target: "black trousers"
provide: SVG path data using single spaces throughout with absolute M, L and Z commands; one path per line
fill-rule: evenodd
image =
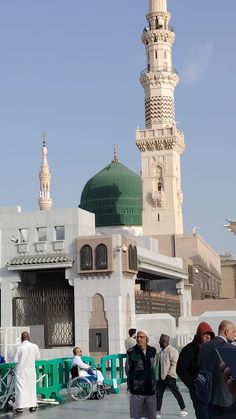
M 166 388 L 168 387 L 176 399 L 178 403 L 181 410 L 185 409 L 185 404 L 182 396 L 176 383 L 176 379 L 172 377 L 168 376 L 167 376 L 165 380 L 158 379 L 157 384 L 157 389 L 156 393 L 157 403 L 157 411 L 161 411 L 163 396 Z
M 194 411 L 195 409 L 195 414 L 197 419 L 209 419 L 208 410 L 208 405 L 207 403 L 203 403 L 199 400 L 198 400 L 196 396 L 196 392 L 194 387 L 190 387 L 189 390 L 190 396 L 193 403 Z
M 209 419 L 215 419 L 219 418 L 224 419 L 231 419 L 229 418 L 235 419 L 236 417 L 236 403 L 235 403 L 229 407 L 224 407 L 216 405 L 211 405 L 211 404 L 208 406 L 209 410 Z

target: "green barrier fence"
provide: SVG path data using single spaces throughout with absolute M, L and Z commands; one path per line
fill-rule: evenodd
M 126 354 L 115 354 L 113 355 L 107 355 L 102 357 L 101 360 L 101 371 L 104 377 L 104 383 L 111 386 L 112 390 L 112 392 L 116 393 L 120 393 L 119 392 L 118 384 L 119 385 L 123 383 L 126 382 L 126 378 L 124 377 L 125 367 Z
M 62 403 L 64 400 L 61 390 L 65 389 L 70 378 L 71 378 L 70 373 L 72 357 L 65 358 L 58 358 L 50 360 L 42 360 L 36 361 L 37 392 L 42 398 L 53 398 Z M 127 381 L 124 375 L 124 369 L 126 354 L 117 354 L 115 355 L 108 355 L 101 358 L 101 362 L 97 365 L 101 370 L 104 377 L 104 384 L 111 386 L 113 393 L 119 393 L 118 385 L 119 385 Z M 9 369 L 14 369 L 15 365 L 14 363 L 4 363 L 0 365 L 0 379 L 2 379 Z M 96 365 L 94 358 L 87 356 L 82 356 L 82 360 L 86 363 L 90 364 L 94 369 Z M 1 394 L 1 387 L 0 392 Z

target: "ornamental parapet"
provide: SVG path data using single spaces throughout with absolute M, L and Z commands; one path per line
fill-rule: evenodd
M 140 74 L 140 81 L 141 85 L 145 88 L 147 86 L 162 86 L 175 88 L 179 81 L 178 71 L 174 68 L 153 67 L 155 68 L 149 69 L 144 69 Z
M 157 17 L 158 18 L 162 18 L 164 21 L 169 22 L 170 18 L 171 17 L 170 12 L 166 11 L 153 11 L 151 12 L 146 15 L 146 19 L 149 21 L 153 20 Z
M 146 68 L 140 72 L 140 77 L 141 77 L 148 74 L 149 73 L 172 73 L 178 75 L 178 71 L 173 67 L 156 66 L 151 68 L 150 69 Z
M 141 152 L 155 151 L 166 150 L 175 150 L 180 156 L 185 148 L 184 137 L 183 133 L 178 130 L 174 128 L 164 128 L 162 129 L 154 129 L 136 130 L 136 144 Z
M 144 45 L 153 44 L 153 43 L 162 42 L 168 43 L 172 46 L 175 40 L 175 34 L 172 27 L 165 28 L 159 27 L 160 28 L 150 30 L 146 27 L 143 32 L 142 37 L 142 41 Z

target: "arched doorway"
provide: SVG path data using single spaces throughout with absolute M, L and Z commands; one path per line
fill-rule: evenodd
M 89 349 L 90 355 L 96 359 L 100 360 L 101 356 L 108 354 L 108 323 L 105 312 L 104 307 L 104 301 L 103 297 L 99 294 L 95 294 L 92 298 L 92 308 L 90 320 L 89 325 Z

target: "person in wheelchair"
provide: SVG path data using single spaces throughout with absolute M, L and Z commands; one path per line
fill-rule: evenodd
M 84 363 L 81 358 L 82 354 L 82 350 L 78 347 L 73 348 L 73 354 L 74 356 L 72 362 L 72 367 L 71 371 L 73 378 L 79 375 L 81 377 L 87 377 L 93 381 L 97 381 L 98 385 L 103 385 L 104 379 L 104 378 L 100 370 L 94 369 L 88 364 Z

